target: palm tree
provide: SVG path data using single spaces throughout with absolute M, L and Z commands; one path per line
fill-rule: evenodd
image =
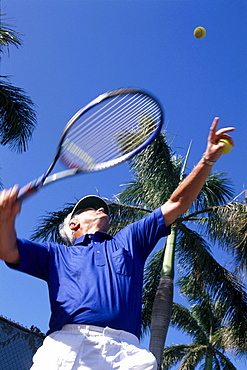
M 36 124 L 36 114 L 34 110 L 34 105 L 30 98 L 25 93 L 23 89 L 15 87 L 11 84 L 6 76 L 0 76 L 0 145 L 8 145 L 10 149 L 15 150 L 18 152 L 26 151 L 27 147 L 27 142 L 31 137 Z M 18 48 L 22 43 L 19 36 L 19 33 L 11 28 L 1 20 L 0 23 L 0 55 L 6 50 L 9 51 L 9 46 L 13 45 Z
M 164 248 L 154 255 L 147 266 L 144 278 L 143 305 L 143 331 L 148 330 L 151 324 L 151 339 L 150 348 L 155 354 L 160 367 L 161 365 L 166 334 L 169 324 L 172 305 L 174 265 L 174 252 L 176 246 L 176 255 L 178 263 L 183 266 L 185 276 L 189 276 L 191 285 L 195 291 L 204 289 L 209 291 L 212 300 L 227 301 L 224 320 L 231 320 L 232 324 L 241 336 L 237 344 L 241 348 L 246 348 L 247 338 L 246 323 L 247 313 L 246 294 L 236 277 L 217 262 L 210 253 L 210 246 L 198 233 L 188 227 L 189 222 L 198 224 L 203 232 L 214 238 L 218 238 L 215 227 L 221 218 L 220 214 L 233 193 L 229 180 L 225 178 L 224 174 L 212 173 L 208 178 L 198 197 L 188 212 L 180 217 L 173 225 L 171 237 L 167 238 Z M 160 134 L 156 141 L 130 162 L 130 168 L 133 174 L 133 181 L 128 183 L 118 199 L 109 204 L 112 222 L 110 233 L 114 233 L 127 224 L 141 218 L 147 213 L 164 203 L 175 189 L 181 180 L 182 158 L 174 155 L 166 141 L 164 134 Z M 41 226 L 34 233 L 33 238 L 43 240 L 48 239 L 50 234 L 50 240 L 57 240 L 57 227 L 64 217 L 63 211 L 56 214 L 52 213 L 48 215 Z M 240 233 L 235 226 L 234 244 L 240 244 Z M 158 344 L 154 346 L 152 332 L 155 327 Z M 243 238 L 241 248 L 246 250 L 246 239 Z M 67 212 L 71 210 L 74 205 L 68 205 Z M 232 232 L 228 227 L 229 239 Z M 239 212 L 239 218 L 243 217 L 243 213 Z M 232 344 L 237 339 L 232 337 Z M 223 227 L 228 228 L 227 223 Z
M 192 338 L 192 343 L 188 344 L 172 345 L 164 349 L 163 367 L 168 370 L 176 364 L 178 370 L 189 369 L 194 369 L 198 366 L 203 365 L 205 370 L 219 369 L 230 370 L 237 370 L 225 353 L 228 350 L 235 350 L 235 354 L 241 358 L 241 353 L 238 346 L 234 346 L 234 343 L 229 343 L 226 339 L 227 336 L 236 337 L 237 342 L 235 327 L 231 322 L 224 321 L 226 306 L 225 301 L 212 300 L 206 291 L 195 292 L 191 286 L 188 278 L 181 278 L 180 283 L 181 289 L 188 299 L 191 305 L 190 309 L 178 304 L 173 304 L 171 324 L 178 329 Z

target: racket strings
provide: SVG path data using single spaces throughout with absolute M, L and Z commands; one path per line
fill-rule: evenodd
M 83 160 L 89 165 L 94 165 L 100 162 L 110 160 L 108 159 L 116 157 L 116 145 L 112 145 L 110 141 L 104 137 L 102 138 L 98 138 L 98 140 L 91 140 L 91 146 L 87 146 L 87 153 L 79 149 L 75 154 Z M 119 142 L 119 146 L 117 155 L 123 155 L 135 149 L 139 144 L 140 146 L 140 141 L 137 137 L 137 133 L 133 132 L 126 132 L 123 140 L 117 133 L 116 138 Z M 146 132 L 146 136 L 149 136 L 149 132 Z M 90 156 L 87 154 L 90 153 Z M 132 139 L 135 138 L 135 140 Z M 128 134 L 128 139 L 127 137 Z
M 146 95 L 136 94 L 130 95 L 126 94 L 106 100 L 100 108 L 97 106 L 89 111 L 86 115 L 79 115 L 75 123 L 68 132 L 62 147 L 62 160 L 70 167 L 86 167 L 88 171 L 103 162 L 115 160 L 123 156 L 136 149 L 145 142 L 157 127 L 161 119 L 161 112 L 157 103 Z
M 103 131 L 97 131 L 97 135 L 94 135 L 92 128 L 90 131 L 90 140 L 86 146 L 85 144 L 85 148 L 89 151 L 93 150 L 94 154 L 98 148 L 99 143 L 103 151 L 105 151 L 106 145 L 109 144 L 109 136 L 111 133 L 111 138 L 113 138 L 112 133 L 113 133 L 111 123 L 120 121 L 119 125 L 115 125 L 116 133 L 120 131 L 119 128 L 122 128 L 122 131 L 126 136 L 130 131 L 132 135 L 136 136 L 137 132 L 138 134 L 140 130 L 139 126 L 138 129 L 134 127 L 135 122 L 135 118 L 131 117 L 130 115 L 126 115 L 125 120 L 123 118 L 119 119 L 119 114 L 112 116 L 111 122 L 106 120 L 105 119 L 106 125 Z M 83 135 L 77 136 L 78 137 L 69 141 L 73 142 L 73 143 L 77 142 L 78 144 L 82 139 L 85 143 L 86 134 L 88 133 L 84 132 L 83 131 Z M 132 138 L 133 137 L 129 137 L 129 140 L 125 139 L 125 147 L 130 149 L 130 145 L 133 145 Z M 82 150 L 77 150 L 82 154 L 82 158 L 84 156 Z M 111 144 L 112 153 L 115 146 L 112 146 L 113 142 Z M 146 130 L 147 137 L 151 133 Z M 116 134 L 115 138 L 121 136 L 118 134 Z M 121 149 L 123 152 L 123 147 Z M 103 146 L 102 144 L 106 144 Z M 73 146 L 75 147 L 75 143 Z M 152 132 L 152 127 L 151 130 Z
M 128 152 L 133 150 L 139 146 L 141 142 L 143 142 L 150 136 L 153 131 L 153 127 L 149 127 L 144 131 L 140 132 L 140 130 L 132 130 L 131 128 L 120 134 L 118 133 L 116 134 L 116 138 L 118 141 L 119 148 L 119 152 L 123 155 Z M 109 156 L 114 156 L 115 150 L 116 148 L 112 145 L 110 145 L 107 152 L 105 150 L 106 145 L 108 144 L 105 140 L 100 142 L 98 140 L 92 144 L 88 149 L 90 151 L 94 151 L 96 156 L 95 145 L 102 144 L 97 150 L 97 154 L 101 161 L 106 161 Z
M 74 141 L 78 141 L 87 134 L 91 134 L 93 126 L 99 127 L 99 125 L 104 125 L 104 128 L 110 127 L 114 123 L 116 129 L 125 123 L 124 118 L 129 119 L 130 113 L 137 109 L 137 107 L 141 105 L 141 100 L 138 101 L 138 96 L 132 96 L 130 99 L 126 100 L 126 96 L 119 98 L 120 97 L 115 97 L 109 101 L 105 102 L 99 110 L 98 106 L 97 109 L 94 113 L 90 112 L 90 116 L 86 118 L 83 116 L 83 122 L 78 122 L 77 126 L 73 126 L 69 134 L 70 140 Z M 128 108 L 131 107 L 131 110 Z M 118 125 L 115 123 L 118 122 Z
M 84 141 L 84 146 L 89 147 L 89 143 L 93 140 L 86 141 L 87 135 L 90 135 L 90 140 L 96 137 L 93 131 L 93 125 L 97 124 L 98 136 L 98 142 L 94 142 L 93 145 L 95 145 L 101 141 L 108 133 L 107 128 L 111 127 L 109 123 L 107 123 L 108 118 L 110 115 L 112 119 L 117 121 L 118 117 L 113 115 L 112 112 L 112 108 L 121 102 L 124 98 L 124 97 L 118 102 L 113 105 L 112 103 L 119 97 L 114 97 L 99 109 L 98 105 L 96 112 L 92 113 L 92 109 L 90 112 L 90 116 L 86 118 L 83 115 L 83 121 L 77 121 L 72 127 L 72 128 L 67 136 L 67 138 L 63 144 L 63 148 L 68 150 L 82 158 L 85 156 L 79 155 L 80 151 L 78 145 L 75 145 L 76 141 L 78 143 Z M 99 131 L 99 125 L 104 123 L 104 130 Z M 123 116 L 121 122 L 120 120 L 119 124 L 123 124 Z M 80 118 L 79 114 L 76 119 Z M 121 111 L 118 109 L 119 115 Z M 118 125 L 115 125 L 116 130 Z M 111 107 L 106 109 L 109 105 Z M 110 110 L 111 112 L 107 114 Z M 126 112 L 126 106 L 125 109 Z
M 93 122 L 97 119 L 98 121 L 98 117 L 102 114 L 102 110 L 104 114 L 106 113 L 111 109 L 115 107 L 116 107 L 117 104 L 121 103 L 121 101 L 126 101 L 126 97 L 125 96 L 121 96 L 121 99 L 119 96 L 115 96 L 110 99 L 105 101 L 104 101 L 101 107 L 97 105 L 96 104 L 96 109 L 94 113 L 93 114 L 90 110 L 90 114 L 87 118 L 83 117 L 83 124 L 86 130 L 87 126 L 88 127 L 87 123 L 91 124 Z M 75 126 L 72 126 L 71 131 L 70 129 L 70 134 L 73 135 L 77 130 Z M 80 118 L 80 114 L 78 114 L 78 116 L 76 119 Z M 95 118 L 93 117 L 98 116 Z
M 116 144 L 118 145 L 119 149 L 123 154 L 128 151 L 132 150 L 139 145 L 140 140 L 143 140 L 143 137 L 138 136 L 140 133 L 140 126 L 135 126 L 136 121 L 136 117 L 131 116 L 127 115 L 125 119 L 120 121 L 120 124 L 115 127 L 116 131 L 114 138 Z M 88 151 L 95 153 L 97 152 L 101 159 L 104 152 L 106 157 L 111 154 L 113 155 L 115 149 L 115 146 L 108 142 L 109 135 L 112 134 L 112 129 L 111 125 L 106 125 L 103 135 L 95 135 L 87 147 Z M 153 127 L 146 127 L 145 131 L 142 127 L 142 136 L 145 133 L 146 137 L 149 137 L 153 130 Z M 149 114 L 154 110 L 148 109 L 145 113 Z M 112 121 L 119 119 L 118 115 L 115 115 Z M 109 147 L 107 154 L 105 151 L 107 144 Z M 158 116 L 153 115 L 153 119 L 157 120 Z M 120 132 L 119 128 L 123 128 Z M 101 144 L 100 148 L 97 146 Z M 140 119 L 141 121 L 141 114 Z
M 125 116 L 127 117 L 128 125 L 123 126 L 125 122 L 121 120 L 118 126 L 115 125 L 115 132 L 114 134 L 111 126 L 109 122 L 105 121 L 107 130 L 105 128 L 99 132 L 99 124 L 96 131 L 90 130 L 90 145 L 85 146 L 83 151 L 81 148 L 80 142 L 78 142 L 78 136 L 75 141 L 70 143 L 70 147 L 68 148 L 71 154 L 73 154 L 73 163 L 75 160 L 74 156 L 76 156 L 79 161 L 78 165 L 81 166 L 81 161 L 85 161 L 88 166 L 96 165 L 95 164 L 115 157 L 123 154 L 132 150 L 140 144 L 137 138 L 137 133 L 139 133 L 139 130 L 133 130 L 133 125 L 135 121 L 130 115 Z M 83 143 L 87 142 L 86 137 L 84 132 L 83 139 Z M 119 120 L 118 114 L 112 121 Z M 149 137 L 149 131 L 145 134 Z M 112 138 L 114 138 L 115 143 L 114 144 Z M 118 133 L 122 131 L 122 135 Z M 75 144 L 76 141 L 79 145 Z M 119 132 L 119 126 L 121 129 Z M 129 137 L 127 140 L 127 134 Z M 139 135 L 139 140 L 141 137 Z M 132 139 L 135 137 L 135 140 Z

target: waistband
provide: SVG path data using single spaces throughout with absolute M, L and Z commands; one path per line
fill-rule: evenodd
M 106 328 L 91 325 L 75 324 L 67 324 L 62 327 L 61 331 L 66 331 L 66 333 L 71 333 L 84 334 L 92 336 L 99 336 L 99 335 L 113 339 L 118 339 L 116 340 L 124 341 L 130 344 L 139 345 L 139 340 L 134 334 L 121 330 L 119 330 L 113 329 L 109 327 L 104 327 Z

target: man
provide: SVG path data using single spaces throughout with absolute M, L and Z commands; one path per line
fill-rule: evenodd
M 36 243 L 16 238 L 15 219 L 22 205 L 15 201 L 19 190 L 16 186 L 9 190 L 5 190 L 0 193 L 0 256 L 11 268 L 25 272 L 47 281 L 51 305 L 50 329 L 42 347 L 38 350 L 34 358 L 33 370 L 56 369 L 119 369 L 124 370 L 133 369 L 140 370 L 157 369 L 156 361 L 151 353 L 139 347 L 139 340 L 141 325 L 141 301 L 144 263 L 160 238 L 169 234 L 170 226 L 178 216 L 187 210 L 200 191 L 215 161 L 220 157 L 224 144 L 218 141 L 224 137 L 233 145 L 233 139 L 227 134 L 235 129 L 230 127 L 217 130 L 219 118 L 215 118 L 211 127 L 206 150 L 202 158 L 192 171 L 178 187 L 167 202 L 143 219 L 124 228 L 114 237 L 107 234 L 109 223 L 109 211 L 107 205 L 101 198 L 94 196 L 84 197 L 77 204 L 69 217 L 67 225 L 72 234 L 74 245 L 69 247 L 53 243 Z M 60 231 L 64 234 L 64 228 Z

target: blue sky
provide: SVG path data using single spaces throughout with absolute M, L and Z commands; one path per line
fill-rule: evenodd
M 187 170 L 192 169 L 204 152 L 209 128 L 214 117 L 220 116 L 220 127 L 235 126 L 237 130 L 232 134 L 236 145 L 230 154 L 222 156 L 213 168 L 217 171 L 226 172 L 233 182 L 236 196 L 247 187 L 246 150 L 247 126 L 247 77 L 246 73 L 247 57 L 247 4 L 245 0 L 170 0 L 107 0 L 1 0 L 1 8 L 11 26 L 21 33 L 23 46 L 18 49 L 11 47 L 10 52 L 3 55 L 1 63 L 1 74 L 9 76 L 11 83 L 24 89 L 36 105 L 38 124 L 26 153 L 17 154 L 4 147 L 0 147 L 1 165 L 0 175 L 5 187 L 9 187 L 16 183 L 22 185 L 35 178 L 46 169 L 53 156 L 63 126 L 78 109 L 103 92 L 120 87 L 139 87 L 151 91 L 161 102 L 165 112 L 165 128 L 173 148 L 178 154 L 185 155 L 189 142 L 193 141 Z M 47 212 L 61 209 L 66 202 L 72 202 L 88 194 L 98 194 L 109 199 L 121 191 L 121 184 L 128 182 L 131 178 L 127 165 L 122 165 L 99 173 L 84 175 L 48 186 L 24 203 L 16 224 L 19 237 L 28 238 L 38 223 L 38 218 Z M 45 332 L 48 328 L 49 308 L 46 285 L 41 281 L 10 270 L 0 262 L 0 314 L 28 327 L 35 325 Z M 205 39 L 198 40 L 193 35 L 194 28 L 201 25 L 206 28 L 207 32 Z M 178 343 L 181 335 L 170 330 L 167 343 Z M 239 370 L 244 369 L 244 364 L 236 364 Z M 227 264 L 231 258 L 223 256 Z

